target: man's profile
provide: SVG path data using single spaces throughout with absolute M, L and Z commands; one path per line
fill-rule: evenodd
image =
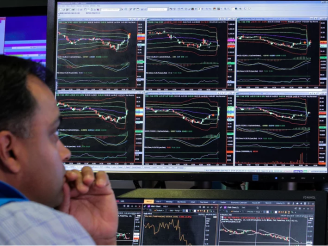
M 60 122 L 60 117 L 55 98 L 48 86 L 50 77 L 43 66 L 28 60 L 0 55 L 0 196 L 0 244 L 115 244 L 118 219 L 116 201 L 107 176 L 105 172 L 99 172 L 94 176 L 91 168 L 86 167 L 80 172 L 76 170 L 66 172 L 62 163 L 70 158 L 70 152 L 61 142 L 58 137 L 57 132 Z

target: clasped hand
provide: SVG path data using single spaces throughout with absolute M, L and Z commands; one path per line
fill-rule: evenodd
M 66 172 L 66 181 L 63 188 L 64 192 L 64 198 L 63 203 L 59 206 L 58 210 L 62 211 L 75 217 L 91 236 L 98 245 L 116 245 L 116 235 L 118 224 L 118 211 L 115 196 L 110 184 L 107 174 L 103 171 L 97 172 L 95 177 L 92 170 L 90 167 L 83 167 L 82 171 L 74 170 Z

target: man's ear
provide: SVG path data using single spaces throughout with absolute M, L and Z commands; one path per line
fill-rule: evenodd
M 17 173 L 21 170 L 21 166 L 17 160 L 14 149 L 17 142 L 18 138 L 9 131 L 1 131 L 0 134 L 0 168 L 2 167 L 1 166 L 6 169 L 6 171 L 12 172 L 13 173 Z

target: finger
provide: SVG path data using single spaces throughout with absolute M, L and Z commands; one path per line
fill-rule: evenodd
M 75 180 L 71 180 L 74 181 L 71 183 L 75 184 L 75 187 L 72 188 L 76 188 L 80 193 L 84 193 L 83 194 L 88 192 L 89 191 L 89 187 L 83 183 L 83 179 L 82 174 L 80 171 L 76 170 L 72 170 L 72 172 L 74 172 L 76 176 L 76 179 Z
M 84 168 L 83 166 L 81 173 L 82 171 L 82 180 L 85 185 L 89 186 L 93 183 L 95 179 L 93 171 L 91 167 L 87 166 L 85 166 Z
M 69 186 L 67 182 L 65 182 L 63 186 L 63 200 L 61 204 L 59 205 L 57 209 L 60 211 L 68 214 L 69 213 L 70 201 L 70 190 Z
M 77 170 L 73 169 L 75 170 L 66 171 L 65 177 L 66 177 L 67 182 L 71 182 L 76 180 L 78 177 L 78 170 Z
M 108 176 L 104 171 L 100 171 L 96 173 L 96 178 L 95 183 L 97 187 L 101 188 L 109 185 L 110 187 L 110 184 Z

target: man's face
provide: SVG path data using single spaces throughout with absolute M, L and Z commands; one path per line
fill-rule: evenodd
M 54 95 L 46 85 L 36 77 L 31 75 L 27 80 L 27 86 L 30 91 L 37 102 L 37 106 L 31 122 L 30 135 L 28 138 L 18 140 L 21 150 L 19 156 L 19 160 L 23 169 L 20 172 L 21 184 L 19 188 L 21 192 L 27 196 L 31 200 L 53 207 L 60 205 L 63 198 L 63 187 L 65 171 L 62 161 L 67 161 L 70 157 L 70 151 L 62 144 L 57 135 L 57 129 L 60 123 L 59 112 Z

